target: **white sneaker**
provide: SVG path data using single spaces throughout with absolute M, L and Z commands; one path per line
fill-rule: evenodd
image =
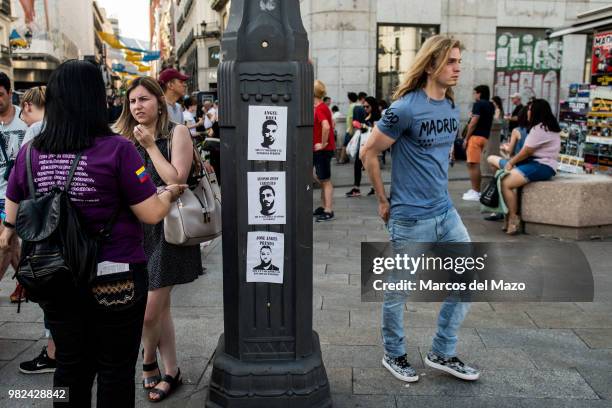
M 479 201 L 480 199 L 480 193 L 474 190 L 471 189 L 463 195 L 462 199 L 468 201 Z

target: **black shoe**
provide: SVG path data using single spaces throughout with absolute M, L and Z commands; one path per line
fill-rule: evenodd
M 45 346 L 37 357 L 30 361 L 23 362 L 19 364 L 19 369 L 22 373 L 27 374 L 54 373 L 56 369 L 56 360 L 49 357 L 47 353 L 47 347 Z
M 323 222 L 332 220 L 334 217 L 334 215 L 333 210 L 331 213 L 325 212 L 317 217 L 316 222 Z
M 313 216 L 316 217 L 323 214 L 324 213 L 324 209 L 323 207 L 319 207 L 313 212 Z
M 375 189 L 373 188 L 371 188 L 367 195 L 368 196 L 376 195 L 375 194 Z
M 149 392 L 148 398 L 150 402 L 160 402 L 171 395 L 183 382 L 181 375 L 180 369 L 177 369 L 177 373 L 174 377 L 167 374 L 162 377 L 161 382 L 165 382 L 169 384 L 169 388 L 167 392 L 160 388 L 152 388 Z M 152 394 L 157 396 L 157 398 L 151 398 Z
M 504 219 L 504 214 L 502 213 L 492 213 L 492 214 L 484 218 L 484 220 L 491 221 L 499 221 Z
M 348 197 L 357 197 L 361 196 L 360 190 L 356 188 L 354 188 L 345 194 L 347 198 Z

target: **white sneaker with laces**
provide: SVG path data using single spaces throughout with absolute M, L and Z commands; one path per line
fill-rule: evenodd
M 480 199 L 480 193 L 474 190 L 471 189 L 463 195 L 462 199 L 468 201 L 479 201 Z

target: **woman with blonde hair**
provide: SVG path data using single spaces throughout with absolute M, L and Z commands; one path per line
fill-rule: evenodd
M 165 399 L 182 383 L 180 370 L 177 365 L 174 325 L 171 314 L 171 291 L 174 285 L 192 282 L 203 272 L 199 246 L 178 246 L 167 243 L 164 238 L 164 230 L 163 221 L 155 225 L 145 226 L 144 248 L 148 259 L 149 283 L 149 292 L 143 328 L 143 387 L 149 390 L 148 399 L 155 402 Z M 162 89 L 156 81 L 149 77 L 140 77 L 132 81 L 126 93 L 122 112 L 114 127 L 115 131 L 124 136 L 134 143 L 145 162 L 145 172 L 149 174 L 153 182 L 158 188 L 170 184 L 190 184 L 189 177 L 192 172 L 193 154 L 193 145 L 190 133 L 186 126 L 170 122 Z M 157 350 L 159 350 L 165 374 L 163 377 L 157 363 Z
M 448 173 L 450 153 L 459 127 L 459 111 L 454 102 L 453 87 L 457 84 L 461 70 L 461 43 L 452 37 L 437 35 L 427 39 L 418 52 L 405 80 L 394 94 L 395 101 L 376 125 L 361 154 L 379 202 L 379 215 L 387 226 L 394 249 L 401 253 L 414 242 L 470 242 L 470 237 L 451 200 L 448 190 Z M 463 363 L 457 356 L 456 348 L 459 329 L 470 307 L 469 299 L 453 292 L 444 302 L 438 317 L 437 330 L 430 349 L 424 359 L 426 365 L 465 380 L 479 379 L 479 371 Z M 394 377 L 407 382 L 418 381 L 419 377 L 407 360 L 403 316 L 407 293 L 403 291 L 389 291 L 384 293 L 382 316 L 382 330 L 384 349 L 382 364 Z M 392 168 L 391 203 L 387 200 L 377 156 L 392 146 Z M 395 281 L 406 277 L 392 274 L 388 279 Z

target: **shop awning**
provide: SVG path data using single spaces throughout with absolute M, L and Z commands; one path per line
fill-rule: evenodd
M 561 37 L 570 34 L 587 34 L 592 32 L 609 28 L 612 28 L 612 6 L 605 6 L 605 7 L 579 14 L 577 22 L 570 26 L 555 29 L 548 37 L 551 38 Z

